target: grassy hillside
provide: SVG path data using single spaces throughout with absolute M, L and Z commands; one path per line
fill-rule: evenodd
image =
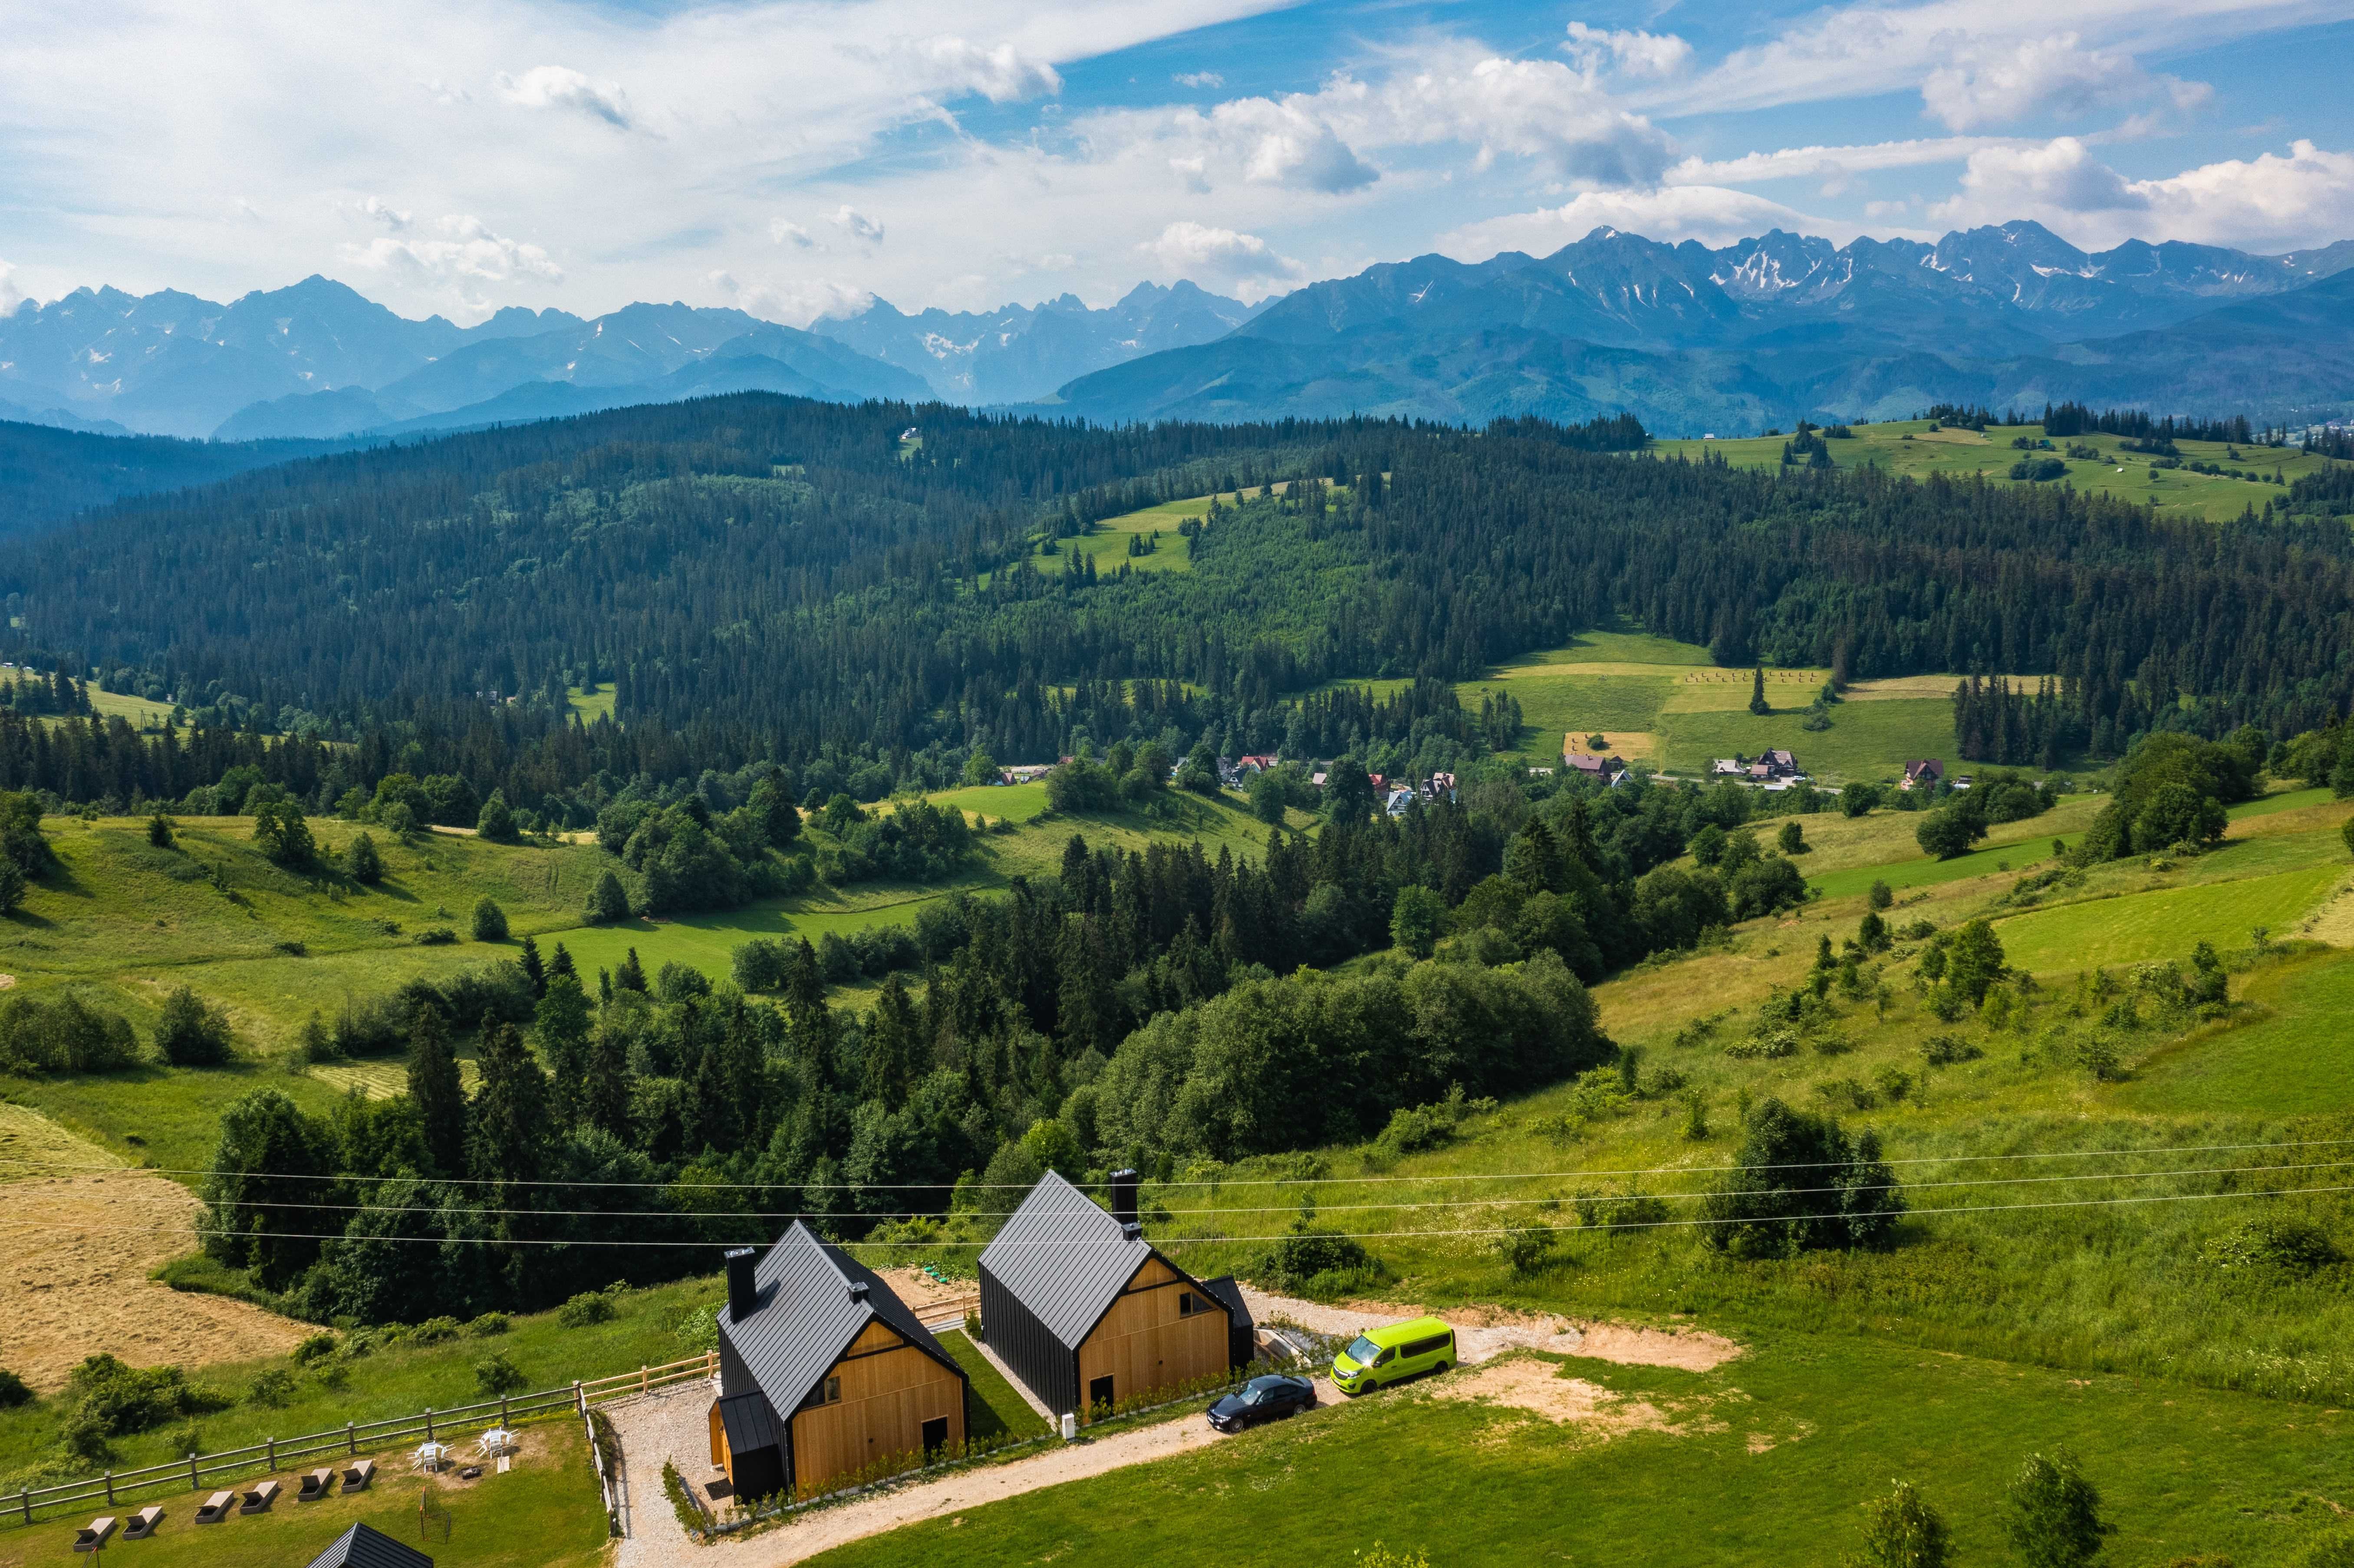
M 1557 765 L 1564 736 L 1601 733 L 1613 752 L 1664 771 L 1700 775 L 1713 758 L 1781 747 L 1794 751 L 1805 769 L 1828 782 L 1897 778 L 1905 761 L 1927 756 L 1953 759 L 1952 688 L 1959 677 L 1933 675 L 1858 683 L 1832 711 L 1829 730 L 1801 729 L 1807 708 L 1829 676 L 1826 669 L 1766 670 L 1768 715 L 1751 715 L 1752 673 L 1716 666 L 1704 648 L 1635 633 L 1593 631 L 1571 643 L 1498 668 L 1482 680 L 1458 683 L 1458 696 L 1474 707 L 1481 695 L 1509 692 L 1521 705 L 1525 724 L 1521 755 L 1532 766 Z
M 2329 460 L 2302 451 L 2243 446 L 2235 457 L 2227 442 L 2177 441 L 2185 468 L 2152 471 L 2147 456 L 2121 450 L 2119 437 L 2096 434 L 2053 441 L 2059 450 L 2031 454 L 2062 461 L 2067 470 L 2064 481 L 2084 491 L 2104 491 L 2128 500 L 2220 521 L 2286 496 L 2286 483 L 2327 466 Z M 1854 438 L 1829 442 L 1832 462 L 1842 469 L 1874 464 L 1907 475 L 1983 473 L 2004 481 L 2012 463 L 2025 455 L 2009 445 L 2016 437 L 2043 440 L 2042 426 L 1991 427 L 1983 433 L 1951 427 L 1933 431 L 1926 421 L 1912 420 L 1853 426 Z M 1654 445 L 1657 452 L 1695 457 L 1706 450 L 1736 466 L 1777 466 L 1786 436 L 1722 440 L 1662 440 Z M 2190 461 L 2204 461 L 2261 478 L 2213 476 L 2189 471 Z M 2098 461 L 2069 459 L 2064 450 L 2073 443 L 2100 452 Z
M 402 1084 L 398 1059 L 334 1065 L 291 1075 L 278 1065 L 314 1010 L 332 1021 L 349 999 L 515 957 L 526 934 L 548 955 L 561 942 L 586 975 L 618 965 L 632 948 L 649 973 L 673 960 L 726 980 L 735 947 L 756 936 L 816 940 L 878 925 L 912 922 L 925 904 L 961 892 L 990 894 L 1018 875 L 1054 877 L 1073 832 L 1097 844 L 1140 847 L 1156 837 L 1257 854 L 1267 833 L 1233 798 L 1171 797 L 1172 815 L 1048 813 L 1043 786 L 950 790 L 934 798 L 1013 826 L 984 834 L 970 867 L 944 885 L 869 882 L 737 908 L 588 926 L 581 916 L 589 890 L 611 861 L 590 842 L 551 848 L 493 845 L 469 835 L 438 832 L 397 843 L 376 830 L 387 873 L 376 888 L 285 872 L 252 849 L 249 819 L 188 819 L 174 852 L 150 848 L 143 820 L 52 818 L 44 824 L 63 865 L 0 925 L 0 968 L 14 986 L 40 996 L 69 991 L 129 1017 L 143 1039 L 151 1033 L 164 995 L 183 983 L 228 1009 L 247 1057 L 232 1066 L 198 1070 L 150 1065 L 118 1074 L 41 1082 L 0 1077 L 0 1092 L 40 1109 L 117 1151 L 178 1170 L 209 1156 L 220 1110 L 263 1082 L 284 1088 L 314 1110 L 351 1086 L 388 1093 Z M 473 904 L 486 895 L 503 906 L 512 935 L 504 944 L 466 941 Z M 323 849 L 340 854 L 360 827 L 316 818 L 311 826 Z M 420 947 L 419 933 L 452 928 L 461 941 Z M 838 989 L 837 1001 L 864 1001 L 864 991 Z

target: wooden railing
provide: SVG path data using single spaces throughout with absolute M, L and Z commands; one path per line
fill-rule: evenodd
M 715 1351 L 660 1366 L 642 1366 L 635 1372 L 571 1383 L 567 1387 L 520 1394 L 380 1421 L 345 1424 L 345 1427 L 207 1454 L 191 1453 L 183 1460 L 38 1488 L 25 1487 L 12 1497 L 0 1493 L 0 1525 L 30 1525 L 45 1510 L 62 1510 L 99 1502 L 111 1508 L 126 1498 L 167 1488 L 202 1490 L 207 1480 L 273 1474 L 287 1461 L 330 1453 L 354 1457 L 417 1437 L 431 1443 L 491 1417 L 503 1427 L 565 1413 L 585 1414 L 589 1405 L 716 1376 L 717 1357 Z

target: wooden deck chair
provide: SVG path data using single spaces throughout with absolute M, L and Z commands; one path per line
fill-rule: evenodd
M 230 1509 L 239 1499 L 239 1494 L 234 1491 L 225 1490 L 214 1492 L 197 1510 L 195 1518 L 196 1522 L 206 1524 L 222 1522 L 228 1516 Z
M 269 1510 L 282 1489 L 282 1484 L 275 1479 L 270 1479 L 261 1482 L 245 1491 L 244 1499 L 238 1510 L 240 1514 L 257 1514 Z
M 345 1467 L 343 1473 L 343 1492 L 347 1495 L 367 1489 L 373 1479 L 376 1467 L 374 1458 L 359 1460 Z
M 120 1520 L 114 1516 L 102 1516 L 93 1520 L 90 1524 L 79 1531 L 72 1549 L 78 1552 L 98 1552 L 116 1531 Z
M 318 1500 L 332 1495 L 336 1473 L 333 1467 L 323 1467 L 303 1475 L 300 1479 L 297 1499 L 298 1502 Z
M 164 1518 L 164 1510 L 160 1505 L 150 1505 L 138 1510 L 133 1515 L 123 1530 L 123 1539 L 127 1541 L 146 1539 L 153 1535 Z

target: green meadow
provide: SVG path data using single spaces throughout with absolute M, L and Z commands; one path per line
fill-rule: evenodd
M 2235 516 L 2250 505 L 2261 511 L 2266 498 L 2285 498 L 2287 483 L 2327 466 L 2330 460 L 2299 450 L 2279 450 L 2252 446 L 2233 450 L 2227 443 L 2185 440 L 2176 442 L 2185 464 L 2197 460 L 2261 476 L 2261 480 L 2150 468 L 2147 456 L 2122 451 L 2118 436 L 2096 435 L 2054 440 L 2055 450 L 2031 454 L 2064 461 L 2066 477 L 2049 481 L 2220 522 Z M 1984 474 L 2010 482 L 2008 471 L 2024 453 L 2011 447 L 2013 438 L 2044 439 L 2042 426 L 1990 427 L 1984 434 L 1951 427 L 1933 431 L 1925 420 L 1853 425 L 1853 438 L 1828 442 L 1832 462 L 1839 468 L 1875 465 L 1908 476 Z M 1778 466 L 1786 436 L 1730 440 L 1662 440 L 1653 445 L 1657 454 L 1696 458 L 1705 451 L 1738 467 Z M 2069 445 L 2091 448 L 2102 455 L 2096 460 L 2070 459 L 2064 453 Z

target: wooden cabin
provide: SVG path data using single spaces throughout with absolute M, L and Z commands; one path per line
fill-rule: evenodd
M 729 1301 L 719 1316 L 720 1393 L 708 1414 L 712 1459 L 739 1499 L 786 1492 L 807 1496 L 885 1459 L 906 1459 L 959 1446 L 967 1438 L 968 1376 L 881 1279 L 797 1221 L 764 1256 L 745 1248 L 726 1255 Z
M 1137 1178 L 1132 1171 L 1115 1173 L 1110 1212 L 1051 1171 L 1033 1189 L 979 1259 L 983 1331 L 991 1349 L 1050 1409 L 1061 1414 L 1106 1406 L 1248 1364 L 1252 1325 L 1231 1278 L 1204 1285 L 1144 1241 L 1136 1213 Z

